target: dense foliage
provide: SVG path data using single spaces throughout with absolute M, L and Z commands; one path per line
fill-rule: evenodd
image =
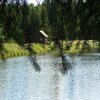
M 61 39 L 68 40 L 82 39 L 86 40 L 91 39 L 96 40 L 100 40 L 100 33 L 99 35 L 100 30 L 99 26 L 100 22 L 100 1 L 98 0 L 87 0 L 84 2 L 81 0 L 44 0 L 43 4 L 35 6 L 32 4 L 26 4 L 28 3 L 24 0 L 1 0 L 0 3 L 0 43 L 3 43 L 10 39 L 13 39 L 19 43 L 32 42 L 33 42 L 33 40 L 32 36 L 34 36 L 35 32 L 40 30 L 41 29 L 45 31 L 50 36 L 50 40 L 63 40 Z

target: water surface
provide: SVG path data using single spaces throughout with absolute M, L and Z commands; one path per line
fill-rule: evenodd
M 5 62 L 1 62 L 0 60 L 0 100 L 100 100 L 100 54 L 88 54 L 86 55 L 78 55 L 70 56 L 66 55 L 66 57 L 71 64 L 72 62 L 72 68 L 66 75 L 62 75 L 59 70 L 60 64 L 60 58 L 49 55 L 39 56 L 37 57 L 39 65 L 40 65 L 42 69 L 40 73 L 34 71 L 32 64 L 28 61 L 27 57 L 19 57 L 7 59 L 7 61 Z

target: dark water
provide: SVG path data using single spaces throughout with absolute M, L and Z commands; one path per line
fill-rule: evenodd
M 59 70 L 59 67 L 57 63 L 60 63 L 60 59 L 56 57 L 48 55 L 42 56 L 38 56 L 38 62 L 42 69 L 43 70 L 39 73 L 34 71 L 34 70 L 31 64 L 27 59 L 27 57 L 20 57 L 8 59 L 4 64 L 4 62 L 0 62 L 0 100 L 100 100 L 100 54 L 91 54 L 87 55 L 75 56 L 70 56 L 66 55 L 66 57 L 72 64 L 73 68 L 69 71 L 67 75 L 62 75 Z

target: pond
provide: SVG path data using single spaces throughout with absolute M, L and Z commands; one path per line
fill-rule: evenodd
M 38 63 L 41 67 L 41 69 L 42 69 L 40 73 L 35 71 L 32 65 L 28 59 L 27 57 L 19 57 L 7 59 L 7 61 L 5 62 L 1 62 L 0 60 L 0 100 L 100 100 L 100 54 L 88 54 L 84 55 L 74 55 L 72 56 L 66 55 L 66 59 L 68 59 L 72 65 L 72 67 L 68 72 L 66 75 L 62 75 L 59 69 L 60 58 L 56 57 L 55 57 L 52 55 L 42 55 L 37 57 Z

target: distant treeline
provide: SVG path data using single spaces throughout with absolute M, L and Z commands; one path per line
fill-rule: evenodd
M 0 45 L 3 43 L 7 42 L 9 39 L 13 39 L 19 43 L 20 44 L 29 43 L 33 42 L 33 37 L 36 32 L 40 30 L 44 30 L 49 36 L 49 40 L 57 42 L 59 40 L 77 40 L 75 39 L 84 40 L 96 40 L 100 41 L 100 0 L 86 0 L 84 3 L 84 0 L 44 0 L 44 2 L 40 5 L 35 6 L 32 4 L 26 4 L 28 3 L 24 0 L 0 0 Z

